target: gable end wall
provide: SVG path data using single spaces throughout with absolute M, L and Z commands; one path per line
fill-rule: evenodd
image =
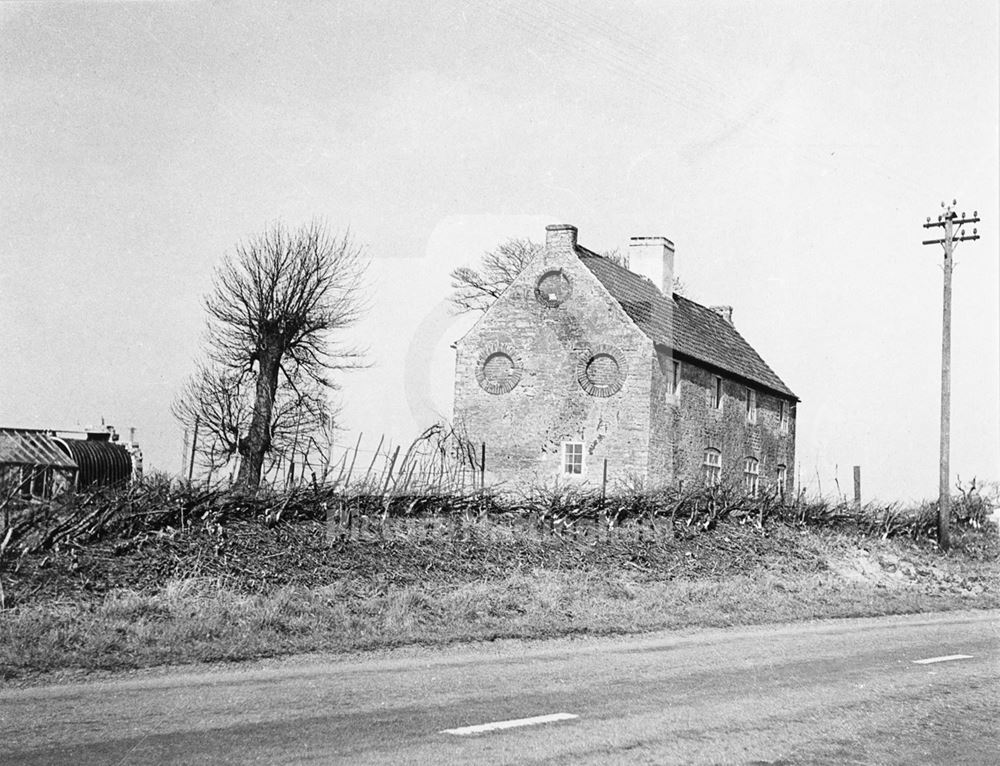
M 455 391 L 455 423 L 474 443 L 487 443 L 487 483 L 514 490 L 566 481 L 601 486 L 604 459 L 608 460 L 609 483 L 637 476 L 645 478 L 649 467 L 651 367 L 656 365 L 652 341 L 632 323 L 620 306 L 579 259 L 570 241 L 550 243 L 457 345 Z M 607 398 L 588 394 L 578 382 L 578 361 L 589 350 L 602 345 L 616 347 L 627 365 L 621 390 Z M 522 372 L 517 387 L 505 394 L 490 394 L 480 386 L 475 375 L 484 349 L 501 344 L 516 352 Z M 544 307 L 535 297 L 535 281 L 551 268 L 562 268 L 572 284 L 572 295 L 559 307 Z M 562 442 L 579 440 L 585 444 L 584 472 L 579 478 L 562 475 Z

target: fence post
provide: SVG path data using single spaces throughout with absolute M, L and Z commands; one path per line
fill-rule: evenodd
M 344 484 L 345 490 L 349 485 L 360 446 L 361 440 L 364 432 L 360 432 L 357 441 L 347 474 Z M 346 460 L 346 451 L 345 453 L 345 462 Z M 332 452 L 332 445 L 331 447 L 331 454 Z
M 200 416 L 196 415 L 194 423 L 194 428 L 188 473 L 188 482 L 190 483 L 192 479 L 198 438 L 200 420 Z
M 853 467 L 854 491 L 854 504 L 856 508 L 860 509 L 861 505 L 861 467 L 857 465 Z
M 480 489 L 485 491 L 485 481 L 486 459 L 486 445 L 484 441 L 481 446 L 481 454 L 480 477 Z
M 606 496 L 607 474 L 608 462 L 607 458 L 603 458 L 603 462 L 600 511 L 602 527 L 608 528 L 608 521 L 606 509 Z M 608 536 L 610 533 L 608 530 Z
M 384 487 L 382 492 L 383 496 L 387 492 L 390 480 L 391 480 L 394 466 L 400 450 L 400 446 L 398 444 L 393 453 L 389 466 Z

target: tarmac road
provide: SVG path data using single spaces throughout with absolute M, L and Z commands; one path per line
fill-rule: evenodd
M 540 642 L 506 642 L 442 649 L 411 649 L 349 658 L 314 656 L 236 666 L 149 671 L 96 681 L 0 691 L 1 763 L 19 764 L 284 763 L 407 764 L 498 763 L 603 764 L 607 763 L 886 764 L 1000 764 L 1000 611 L 988 611 L 855 620 L 832 620 L 803 624 Z M 442 732 L 461 727 L 557 714 L 576 717 L 467 734 Z

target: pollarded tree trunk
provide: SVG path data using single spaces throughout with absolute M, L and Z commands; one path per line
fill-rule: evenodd
M 251 491 L 259 487 L 265 459 L 274 439 L 280 447 L 281 439 L 274 433 L 276 416 L 298 428 L 302 421 L 282 411 L 282 402 L 276 400 L 280 372 L 296 396 L 291 408 L 301 407 L 304 399 L 292 380 L 307 381 L 318 386 L 327 385 L 326 370 L 350 368 L 360 352 L 331 342 L 330 336 L 356 323 L 362 309 L 359 301 L 366 261 L 347 236 L 331 238 L 321 224 L 311 224 L 291 232 L 278 223 L 264 233 L 239 246 L 216 272 L 213 291 L 205 300 L 210 322 L 209 355 L 213 362 L 241 376 L 257 368 L 252 413 L 245 435 L 235 445 L 242 459 L 236 485 Z M 223 405 L 225 417 L 233 414 Z
M 256 490 L 260 484 L 264 458 L 271 445 L 271 424 L 280 368 L 281 352 L 274 348 L 265 348 L 261 354 L 252 419 L 246 439 L 236 485 L 245 489 Z

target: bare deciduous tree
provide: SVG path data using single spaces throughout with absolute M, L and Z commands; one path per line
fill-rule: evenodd
M 308 380 L 322 387 L 331 385 L 327 372 L 361 366 L 362 351 L 343 344 L 336 335 L 357 322 L 363 309 L 362 284 L 367 264 L 359 247 L 346 235 L 330 235 L 324 226 L 314 222 L 291 232 L 280 223 L 241 244 L 216 272 L 214 287 L 205 302 L 208 314 L 209 356 L 218 366 L 243 380 L 253 379 L 254 387 L 249 425 L 238 447 L 242 459 L 236 484 L 249 489 L 258 488 L 266 454 L 272 449 L 279 378 L 304 401 L 301 385 Z
M 450 299 L 457 314 L 475 311 L 485 312 L 531 260 L 544 246 L 527 239 L 511 239 L 499 245 L 495 250 L 484 252 L 480 268 L 476 269 L 465 266 L 457 268 L 450 273 L 453 291 Z
M 450 274 L 453 290 L 449 300 L 458 314 L 476 311 L 484 313 L 544 246 L 531 240 L 514 238 L 502 243 L 494 250 L 484 253 L 479 269 L 465 266 L 454 269 Z M 603 253 L 602 257 L 628 269 L 627 261 L 617 248 Z M 673 284 L 674 292 L 684 295 L 686 287 L 679 279 L 675 278 Z
M 172 405 L 172 414 L 190 431 L 198 430 L 196 456 L 198 464 L 212 472 L 227 466 L 236 456 L 245 457 L 249 429 L 252 419 L 256 382 L 254 374 L 240 374 L 216 365 L 200 367 L 187 381 Z M 339 411 L 332 403 L 325 388 L 311 380 L 299 381 L 295 387 L 281 376 L 275 395 L 270 430 L 271 441 L 268 455 L 271 463 L 328 450 L 336 428 Z
M 248 394 L 249 388 L 245 382 L 253 378 L 214 366 L 201 366 L 186 381 L 171 406 L 172 415 L 189 431 L 198 431 L 196 452 L 201 464 L 211 470 L 221 468 L 239 453 L 240 440 L 246 432 L 252 410 L 252 402 Z

